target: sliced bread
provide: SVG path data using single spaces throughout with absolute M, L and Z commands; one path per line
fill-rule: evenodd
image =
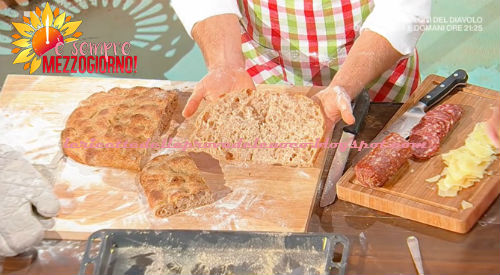
M 166 217 L 184 211 L 211 203 L 213 202 L 213 198 L 209 189 L 195 163 L 187 154 L 181 153 L 176 153 L 172 155 L 161 155 L 148 162 L 139 174 L 139 180 L 151 208 L 157 217 Z
M 312 166 L 320 148 L 313 147 L 317 139 L 323 139 L 325 123 L 320 107 L 311 99 L 305 96 L 291 93 L 265 90 L 245 90 L 227 94 L 216 102 L 206 107 L 198 116 L 195 123 L 195 129 L 190 138 L 192 142 L 199 142 L 203 148 L 199 150 L 209 153 L 215 158 L 222 160 L 260 163 L 307 167 Z M 266 148 L 229 148 L 228 145 L 245 147 L 245 142 L 247 147 L 251 147 L 258 144 Z M 222 146 L 211 145 L 206 143 L 226 143 Z

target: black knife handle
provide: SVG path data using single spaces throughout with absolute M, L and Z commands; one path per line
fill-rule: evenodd
M 351 125 L 345 126 L 342 131 L 348 132 L 354 135 L 357 135 L 360 130 L 361 126 L 363 122 L 364 118 L 368 112 L 370 103 L 370 97 L 367 91 L 368 90 L 363 90 L 357 97 L 355 101 L 355 104 L 353 112 L 355 120 L 355 123 Z
M 467 73 L 462 69 L 457 70 L 451 75 L 442 82 L 428 93 L 427 95 L 423 97 L 420 101 L 426 105 L 426 110 L 431 108 L 434 105 L 440 101 L 453 90 L 457 87 L 465 85 L 468 79 Z

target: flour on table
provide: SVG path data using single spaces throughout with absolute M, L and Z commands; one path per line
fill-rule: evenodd
M 0 143 L 4 144 L 8 144 L 12 147 L 22 152 L 25 158 L 34 164 L 49 164 L 60 150 L 59 146 L 60 140 L 60 133 L 61 129 L 57 125 L 57 121 L 62 119 L 62 114 L 39 116 L 35 115 L 31 112 L 25 111 L 5 109 L 1 109 L 0 112 Z
M 300 177 L 308 179 L 310 178 L 310 175 L 304 171 L 300 170 L 299 169 L 298 173 Z
M 75 202 L 74 201 L 73 199 L 61 198 L 59 198 L 59 202 L 62 209 L 66 208 L 70 208 L 74 207 Z
M 103 180 L 103 175 L 98 172 L 99 168 L 80 164 L 76 162 L 69 158 L 66 158 L 64 167 L 62 170 L 59 179 L 61 180 L 58 182 L 65 181 L 70 182 L 69 186 L 67 191 L 71 192 L 81 188 L 81 189 L 88 190 L 92 188 L 92 185 L 98 185 L 102 184 Z
M 81 196 L 76 197 L 75 200 L 78 202 L 84 202 L 85 200 L 89 195 L 89 193 L 85 194 Z
M 133 201 L 129 201 L 131 202 L 127 202 L 122 205 L 118 207 L 113 209 L 114 210 L 119 210 L 127 208 L 135 204 L 135 202 Z
M 114 221 L 110 220 L 104 221 L 100 223 L 87 224 L 83 224 L 79 222 L 74 220 L 55 218 L 55 224 L 54 228 L 58 228 L 59 231 L 62 228 L 66 229 L 73 228 L 78 228 L 79 233 L 80 232 L 94 232 L 103 229 L 112 227 Z
M 245 200 L 249 194 L 249 190 L 241 188 L 239 188 L 235 190 L 227 197 L 222 199 L 216 202 L 216 207 L 219 208 L 223 208 L 231 210 L 233 210 L 241 207 L 242 204 Z
M 245 209 L 246 211 L 250 210 L 250 209 L 254 203 L 262 198 L 262 194 L 264 193 L 262 193 L 258 195 L 253 194 L 249 195 L 249 198 L 245 204 L 244 210 Z
M 136 213 L 133 215 L 126 216 L 121 218 L 120 220 L 123 225 L 126 226 L 130 226 L 136 224 L 149 224 L 149 220 L 147 218 L 146 213 L 145 211 L 141 211 L 143 212 Z

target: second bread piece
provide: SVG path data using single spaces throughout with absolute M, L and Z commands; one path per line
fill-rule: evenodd
M 166 217 L 177 213 L 208 204 L 213 202 L 212 195 L 207 185 L 201 175 L 194 161 L 188 155 L 181 153 L 177 153 L 172 155 L 163 155 L 156 157 L 147 163 L 139 175 L 139 180 L 146 196 L 149 204 L 157 217 Z
M 317 139 L 322 140 L 324 133 L 324 119 L 320 107 L 311 99 L 305 96 L 283 92 L 260 90 L 245 90 L 243 91 L 229 93 L 215 103 L 206 107 L 197 118 L 194 132 L 191 137 L 191 141 L 205 142 L 226 143 L 238 146 L 242 142 L 254 143 L 256 139 L 261 144 L 265 144 L 269 147 L 276 147 L 281 146 L 281 148 L 229 148 L 218 147 L 204 148 L 203 150 L 218 159 L 226 160 L 247 161 L 258 163 L 308 167 L 313 165 L 319 149 L 313 147 Z M 288 143 L 299 143 L 294 146 Z M 303 142 L 302 149 L 299 144 Z

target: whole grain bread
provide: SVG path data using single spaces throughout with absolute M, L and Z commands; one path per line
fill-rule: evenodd
M 168 91 L 158 88 L 135 87 L 130 89 L 120 88 L 114 88 L 107 92 L 100 92 L 93 94 L 79 105 L 68 118 L 65 129 L 61 132 L 61 141 L 64 154 L 78 162 L 93 166 L 101 166 L 128 169 L 138 171 L 150 159 L 151 149 L 147 142 L 158 142 L 159 137 L 168 129 L 173 112 L 177 105 L 178 97 L 176 92 Z M 140 148 L 115 148 L 118 147 L 136 147 Z M 114 148 L 96 148 L 105 146 Z
M 195 129 L 190 138 L 192 142 L 198 141 L 204 147 L 200 150 L 210 154 L 215 158 L 222 160 L 248 161 L 257 163 L 307 167 L 312 166 L 320 148 L 313 147 L 317 139 L 321 140 L 324 135 L 325 121 L 320 107 L 311 99 L 305 96 L 286 92 L 259 90 L 246 90 L 230 93 L 204 109 L 197 118 L 195 124 Z M 264 142 L 268 148 L 230 148 L 223 146 L 206 145 L 205 143 L 228 143 L 238 146 L 258 144 L 262 146 Z M 296 143 L 304 148 L 290 148 L 296 145 L 285 145 L 288 143 Z M 299 143 L 311 143 L 302 145 Z
M 211 203 L 213 202 L 212 194 L 200 173 L 194 161 L 186 153 L 176 153 L 172 155 L 161 155 L 148 162 L 139 174 L 139 180 L 150 206 L 157 217 L 166 217 L 184 211 Z

